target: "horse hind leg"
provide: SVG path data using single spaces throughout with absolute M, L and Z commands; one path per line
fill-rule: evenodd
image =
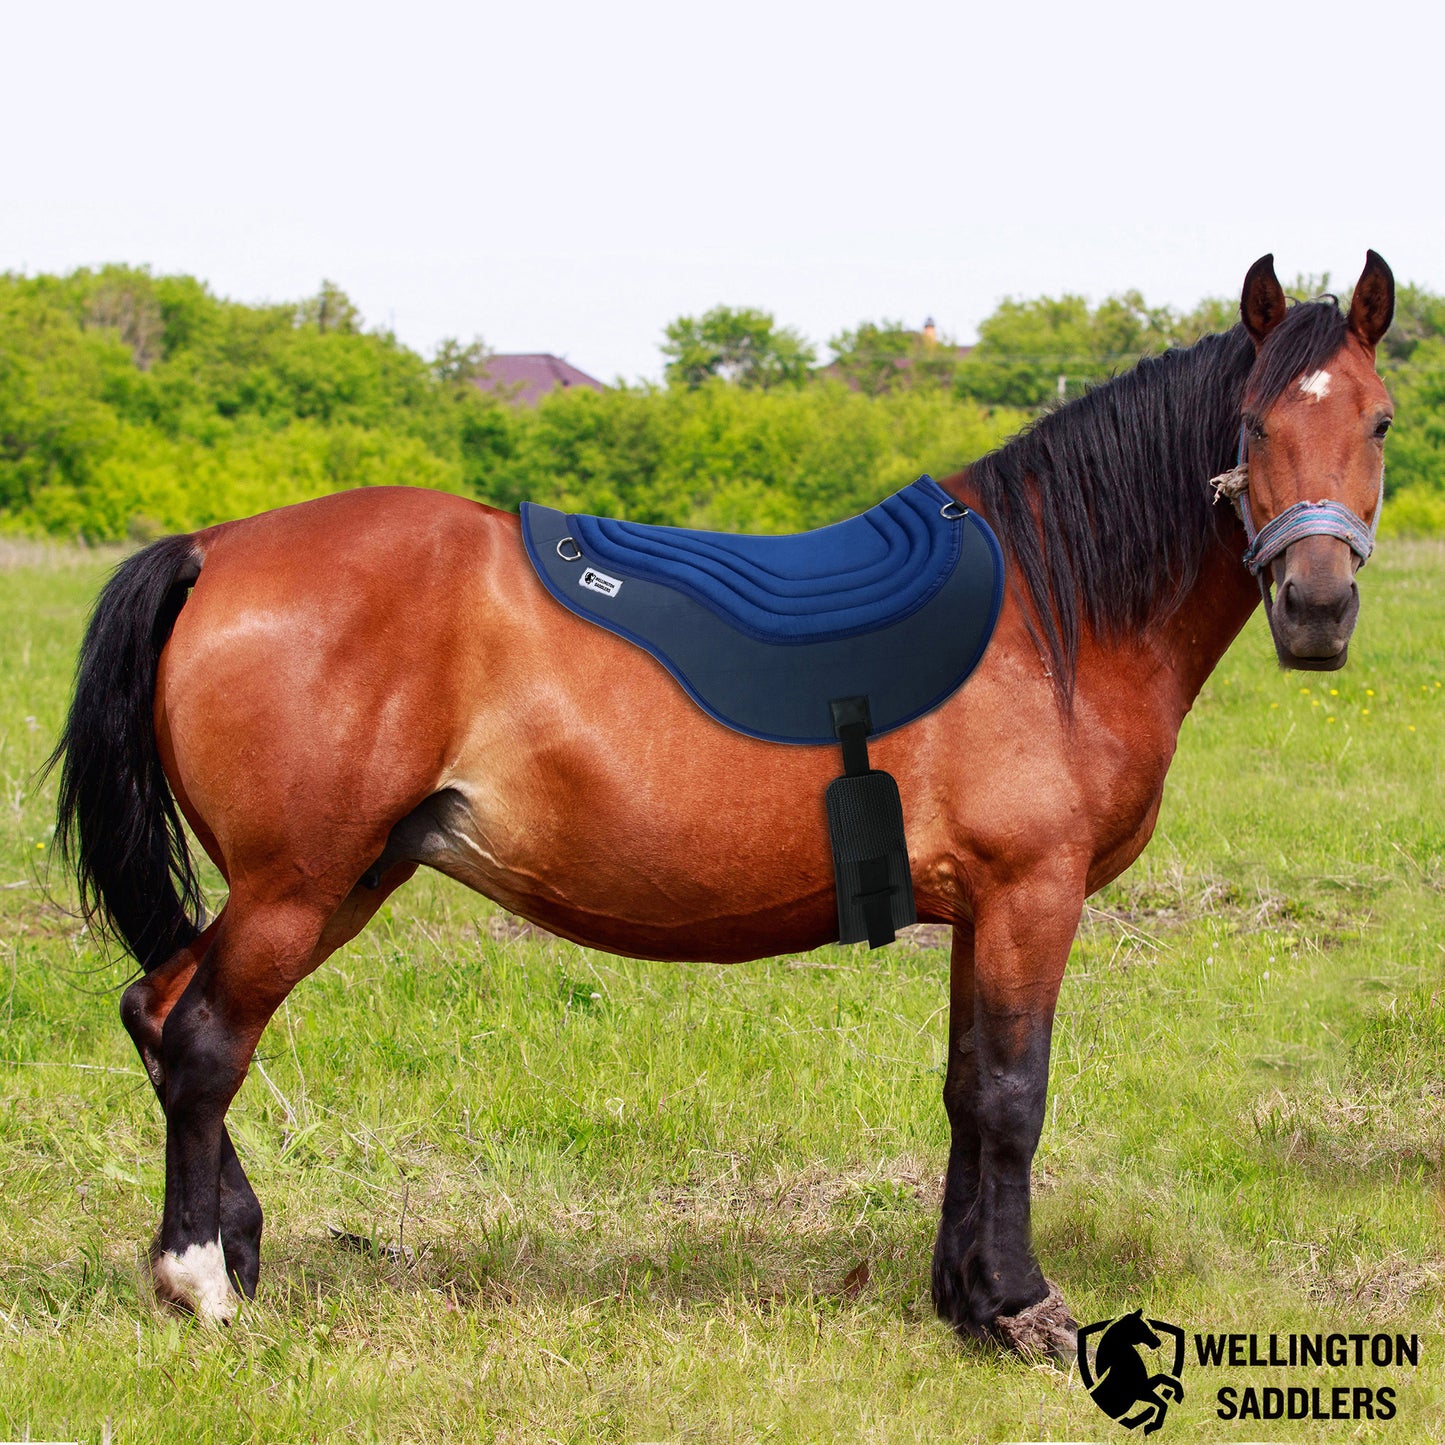
M 232 897 L 213 927 L 209 943 L 185 982 L 186 960 L 173 960 L 174 974 L 159 981 L 159 991 L 173 993 L 156 1048 L 167 1127 L 166 1200 L 160 1235 L 152 1255 L 152 1274 L 158 1297 L 211 1322 L 228 1322 L 237 1307 L 231 1280 L 253 1298 L 259 1273 L 260 1207 L 235 1155 L 223 1120 L 243 1080 L 265 1026 L 293 987 L 363 928 L 388 896 L 414 873 L 414 864 L 391 865 L 377 888 L 354 887 L 341 901 L 268 903 Z
M 151 1268 L 158 1296 L 208 1321 L 226 1322 L 234 1315 L 236 1302 L 225 1252 L 222 1176 L 229 1156 L 224 1116 L 246 1073 L 264 1027 L 296 982 L 311 970 L 329 912 L 295 905 L 248 903 L 232 895 L 203 956 L 164 1018 L 158 1052 L 167 1128 L 165 1208 Z M 244 1289 L 257 1272 L 259 1235 L 254 1218 L 242 1218 L 236 1271 Z M 246 1198 L 255 1199 L 247 1183 L 244 1193 L 232 1191 L 228 1208 L 232 1216 L 247 1213 Z
M 189 983 L 217 928 L 217 919 L 198 938 L 160 968 L 132 983 L 122 996 L 121 1018 L 135 1045 L 164 1111 L 166 1096 L 165 1073 L 161 1058 L 163 1026 L 174 1004 Z M 219 1191 L 220 1229 L 226 1276 L 249 1299 L 255 1296 L 259 1278 L 260 1247 L 264 1218 L 260 1203 L 241 1164 L 228 1131 L 222 1127 Z

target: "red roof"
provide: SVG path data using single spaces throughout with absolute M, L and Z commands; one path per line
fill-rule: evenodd
M 505 393 L 514 404 L 533 405 L 544 395 L 555 390 L 580 386 L 598 391 L 607 390 L 603 384 L 563 359 L 549 353 L 499 354 L 489 358 L 482 374 L 473 379 L 482 391 Z

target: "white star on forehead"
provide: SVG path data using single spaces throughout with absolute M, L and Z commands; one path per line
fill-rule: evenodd
M 1301 379 L 1299 384 L 1300 390 L 1304 395 L 1317 403 L 1325 398 L 1329 393 L 1331 376 L 1329 372 L 1321 370 L 1312 373 Z

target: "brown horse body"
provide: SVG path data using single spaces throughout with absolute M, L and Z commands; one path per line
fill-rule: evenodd
M 233 1283 L 255 1292 L 261 1213 L 224 1130 L 224 1115 L 270 1016 L 296 984 L 364 926 L 386 897 L 424 862 L 566 938 L 645 958 L 733 962 L 815 947 L 837 936 L 833 875 L 820 797 L 838 768 L 836 749 L 765 744 L 711 721 L 645 652 L 562 609 L 541 586 L 522 548 L 517 518 L 442 493 L 392 489 L 347 493 L 210 529 L 171 545 L 176 585 L 194 582 L 158 659 L 153 717 L 161 764 L 182 812 L 230 888 L 220 916 L 177 949 L 154 947 L 122 1010 L 168 1115 L 167 1195 L 154 1272 L 162 1296 L 210 1318 L 229 1317 Z M 1085 897 L 1127 868 L 1150 839 L 1183 716 L 1261 595 L 1239 560 L 1245 534 L 1222 503 L 1213 513 L 1187 593 L 1148 627 L 1113 636 L 1082 626 L 1062 685 L 1041 598 L 1011 585 L 990 652 L 968 684 L 932 713 L 872 743 L 872 764 L 896 777 L 904 805 L 919 918 L 954 926 L 946 1103 L 954 1133 L 933 1281 L 940 1313 L 972 1332 L 1040 1303 L 1048 1290 L 1028 1243 L 1029 1166 L 1041 1129 L 1053 1008 Z M 1329 495 L 1367 518 L 1377 505 L 1379 454 L 1364 440 L 1384 404 L 1372 350 L 1390 317 L 1366 270 L 1325 397 L 1285 390 L 1251 448 L 1253 513 L 1262 523 L 1302 496 Z M 1335 537 L 1308 536 L 1274 563 L 1276 642 L 1304 665 L 1333 665 L 1348 640 L 1357 558 Z M 1245 321 L 1259 346 L 1284 312 L 1269 268 L 1245 294 Z M 987 516 L 987 501 L 967 471 L 942 485 Z M 71 768 L 83 724 L 80 695 L 66 737 Z M 96 868 L 89 881 L 106 909 L 116 887 Z M 83 796 L 70 815 L 86 844 Z

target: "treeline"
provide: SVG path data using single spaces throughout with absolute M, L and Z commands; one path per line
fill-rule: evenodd
M 671 524 L 792 529 L 820 524 L 864 507 L 926 469 L 949 472 L 996 444 L 1020 424 L 1024 414 L 962 403 L 941 392 L 912 391 L 879 400 L 836 383 L 766 392 L 726 383 L 561 392 L 535 408 L 515 407 L 479 390 L 470 379 L 486 363 L 483 349 L 446 341 L 429 362 L 387 334 L 366 330 L 346 296 L 330 284 L 301 305 L 249 306 L 218 299 L 194 278 L 110 267 L 58 277 L 0 276 L 0 528 L 110 540 L 196 527 L 348 487 L 387 484 L 436 487 L 513 508 L 522 497 Z
M 344 293 L 329 284 L 301 304 L 250 306 L 218 299 L 197 279 L 116 267 L 59 277 L 0 275 L 0 530 L 111 540 L 189 529 L 347 487 L 396 483 L 441 488 L 513 508 L 521 498 L 671 524 L 784 531 L 813 526 L 856 512 L 925 470 L 943 476 L 999 443 L 1041 407 L 1131 364 L 1138 356 L 1232 324 L 1232 305 L 1210 301 L 1188 314 L 1149 308 L 1133 293 L 1091 307 L 1077 297 L 1005 303 L 984 325 L 973 349 L 893 323 L 866 323 L 831 340 L 832 361 L 821 367 L 812 345 L 762 312 L 719 307 L 699 318 L 680 318 L 666 330 L 667 385 L 557 392 L 535 407 L 515 407 L 473 385 L 486 350 L 449 340 L 427 360 L 384 332 L 368 331 Z M 1401 407 L 1389 477 L 1395 528 L 1445 531 L 1445 300 L 1407 288 L 1383 359 Z

